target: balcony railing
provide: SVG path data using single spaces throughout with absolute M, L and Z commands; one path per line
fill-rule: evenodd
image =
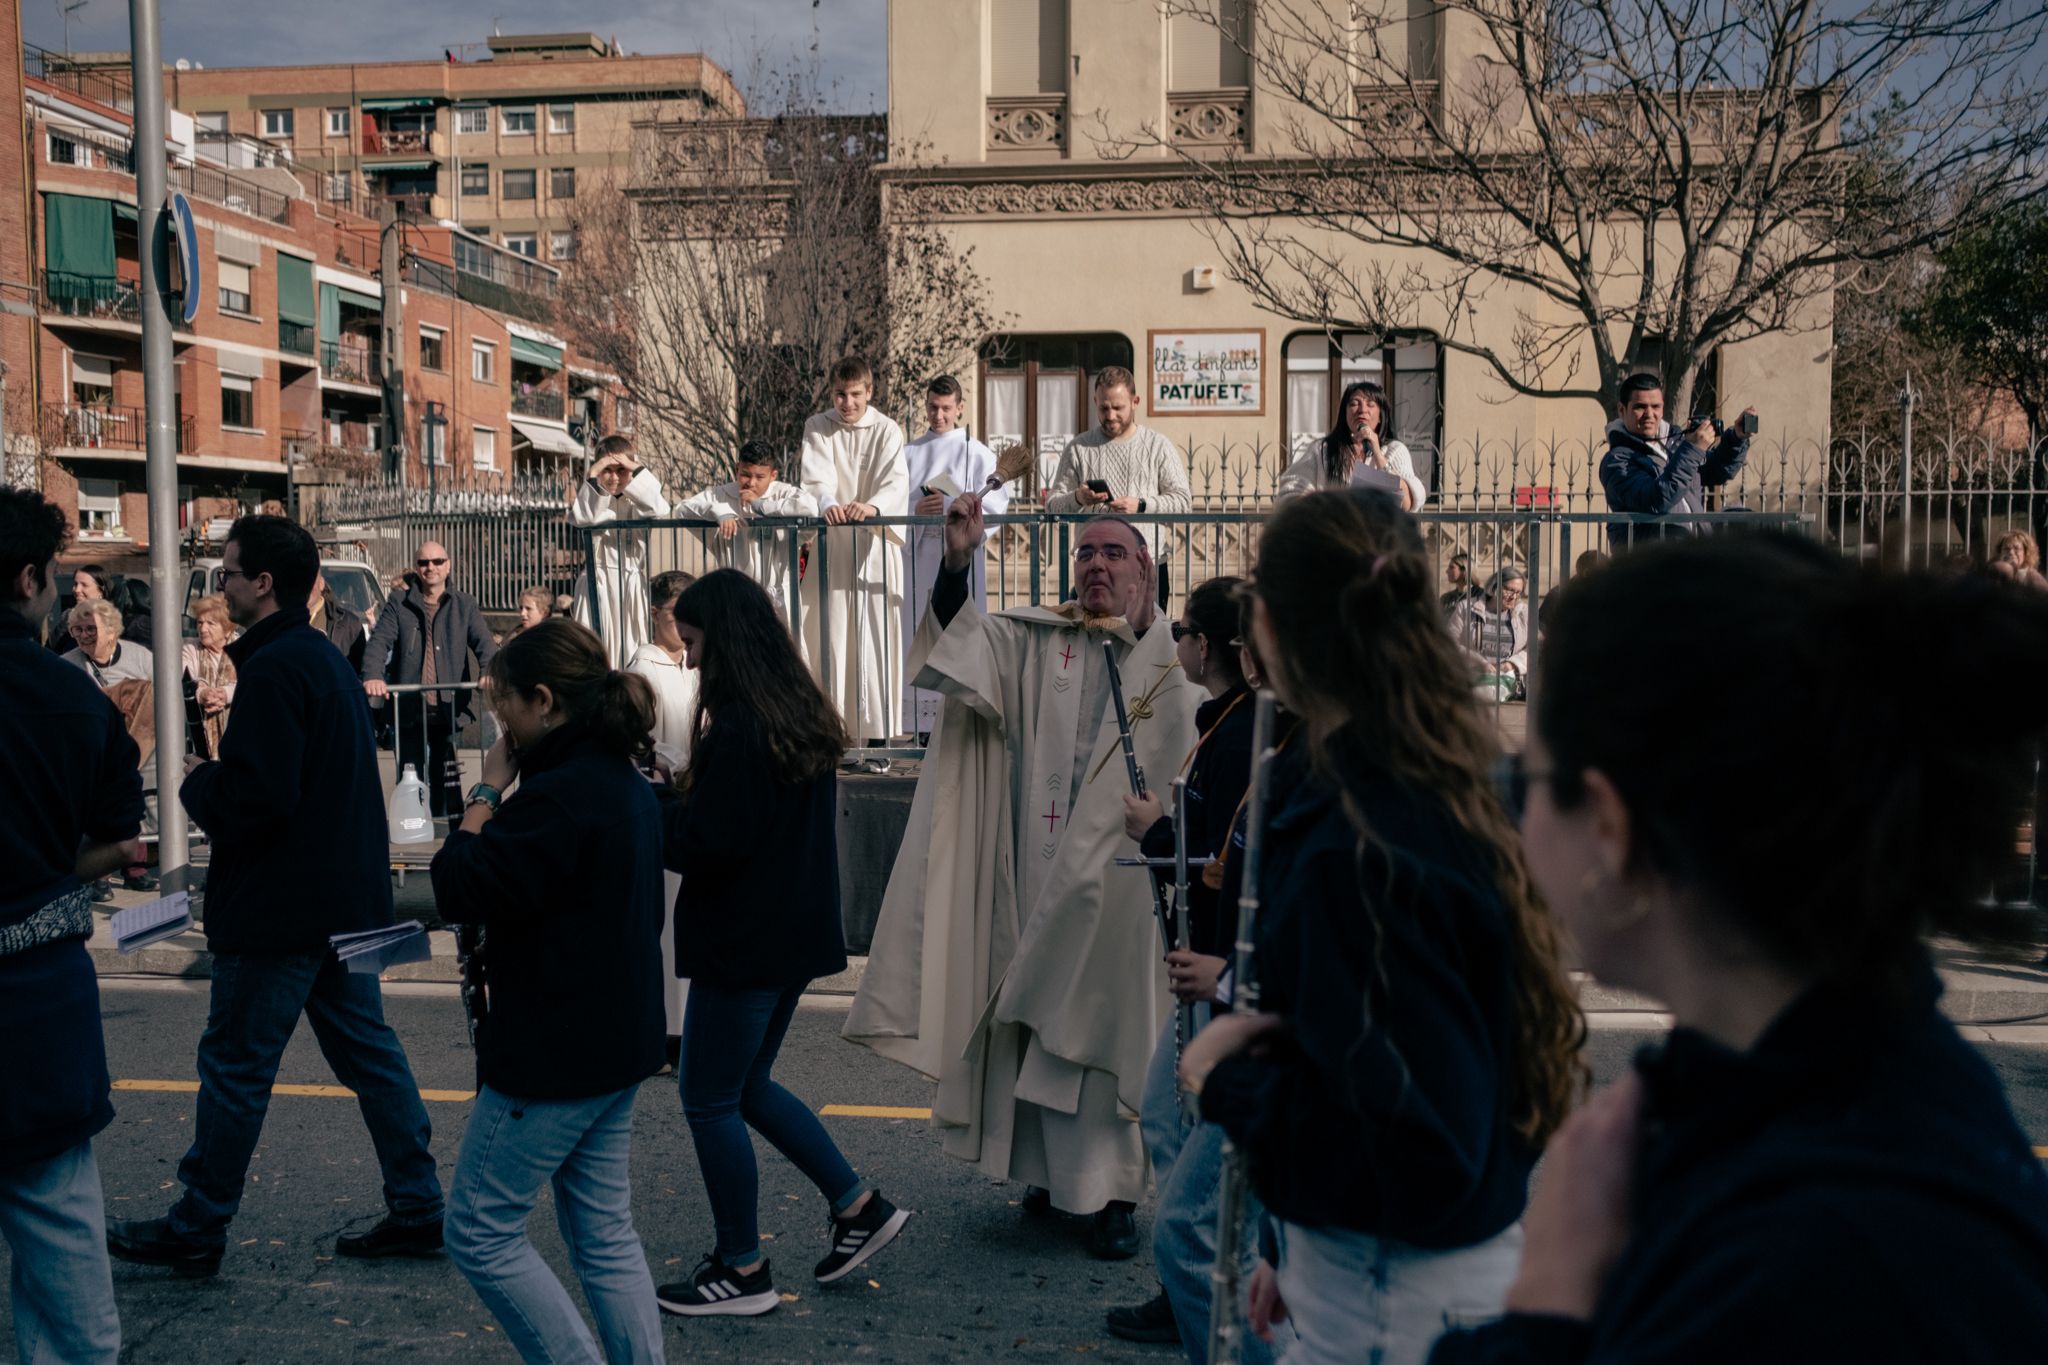
M 63 54 L 26 43 L 22 45 L 25 74 L 118 110 L 133 111 L 132 72 L 122 67 L 75 63 L 73 59 Z
M 510 409 L 513 414 L 552 420 L 561 420 L 565 410 L 565 398 L 561 392 L 553 389 L 539 388 L 522 392 L 515 390 L 511 399 Z
M 278 324 L 278 347 L 283 352 L 310 357 L 316 353 L 316 333 L 313 326 L 281 319 Z
M 378 239 L 371 235 L 361 235 L 341 229 L 335 234 L 334 263 L 375 276 L 380 268 Z
M 374 344 L 344 340 L 323 340 L 320 345 L 321 371 L 326 378 L 339 382 L 374 386 L 380 382 L 380 347 Z
M 39 304 L 43 312 L 79 318 L 140 323 L 139 287 L 132 281 L 51 270 L 44 270 Z
M 1242 88 L 1200 92 L 1173 93 L 1169 97 L 1169 111 L 1173 145 L 1187 149 L 1224 149 L 1241 148 L 1250 144 L 1249 91 Z
M 1002 153 L 1063 153 L 1066 147 L 1067 102 L 1065 94 L 989 97 L 986 102 L 986 144 L 989 151 Z
M 67 450 L 95 450 L 146 451 L 148 422 L 145 408 L 66 404 L 44 408 L 42 440 L 47 448 Z M 177 451 L 184 454 L 194 448 L 193 419 L 182 415 L 176 423 Z
M 271 187 L 231 173 L 219 167 L 201 162 L 186 166 L 173 165 L 167 169 L 170 186 L 187 194 L 219 204 L 230 210 L 281 224 L 288 222 L 291 196 Z
M 434 195 L 430 193 L 395 193 L 371 191 L 365 195 L 365 211 L 372 217 L 376 217 L 381 208 L 388 206 L 404 214 L 423 216 L 432 216 Z
M 365 127 L 362 136 L 362 152 L 367 155 L 403 153 L 422 153 L 431 151 L 431 129 L 384 129 Z

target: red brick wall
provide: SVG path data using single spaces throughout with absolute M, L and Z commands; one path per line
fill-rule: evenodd
M 33 263 L 27 229 L 31 169 L 28 161 L 18 4 L 0 4 L 0 121 L 4 121 L 6 135 L 0 138 L 0 280 L 27 281 Z M 0 433 L 0 448 L 16 451 L 15 434 L 34 432 L 36 325 L 33 318 L 0 312 L 0 361 L 6 365 L 4 408 L 5 431 Z M 12 303 L 28 302 L 21 290 L 7 289 L 3 294 Z

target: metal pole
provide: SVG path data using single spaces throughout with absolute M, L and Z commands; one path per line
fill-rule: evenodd
M 1901 552 L 1899 568 L 1911 568 L 1913 517 L 1912 503 L 1913 489 L 1913 409 L 1917 396 L 1909 374 L 1905 379 L 1899 392 L 1901 415 Z
M 158 277 L 157 245 L 169 229 L 165 214 L 167 182 L 164 103 L 158 0 L 131 0 L 131 62 L 134 108 L 133 160 L 136 174 L 140 268 L 140 306 L 145 397 L 150 576 L 152 595 L 159 859 L 166 886 L 178 885 L 167 876 L 189 863 L 188 825 L 178 797 L 186 751 L 181 666 L 183 592 L 178 590 L 178 538 L 176 398 L 172 322 L 164 280 Z

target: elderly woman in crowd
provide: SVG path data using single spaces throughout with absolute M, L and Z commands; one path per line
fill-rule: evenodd
M 2048 587 L 2048 579 L 2040 571 L 2040 553 L 2035 539 L 2027 531 L 2013 530 L 1999 539 L 1988 566 L 1991 573 L 2036 588 Z
M 235 666 L 224 650 L 233 631 L 224 597 L 210 596 L 198 599 L 190 610 L 196 625 L 197 639 L 182 646 L 182 663 L 196 728 L 192 731 L 199 758 L 217 757 L 220 738 L 227 723 L 236 680 Z
M 1529 665 L 1530 624 L 1524 573 L 1515 566 L 1501 566 L 1487 581 L 1483 595 L 1454 602 L 1445 619 L 1455 641 L 1481 678 L 1507 679 L 1506 692 L 1519 693 Z
M 76 604 L 68 615 L 68 627 L 75 646 L 60 657 L 85 671 L 115 704 L 138 746 L 146 776 L 152 773 L 155 745 L 152 710 L 154 659 L 147 647 L 122 639 L 123 621 L 119 610 L 106 597 L 96 597 Z M 129 890 L 151 890 L 157 885 L 146 864 L 137 863 L 127 868 L 121 880 Z M 154 792 L 146 791 L 145 834 L 155 834 L 156 800 Z M 95 898 L 103 901 L 111 897 L 104 881 L 95 891 Z

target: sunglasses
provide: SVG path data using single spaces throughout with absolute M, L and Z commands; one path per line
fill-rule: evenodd
M 1171 637 L 1176 644 L 1191 636 L 1203 636 L 1203 632 L 1195 628 L 1176 621 L 1170 624 Z
M 420 558 L 416 560 L 416 567 L 436 567 L 444 565 L 448 562 L 446 557 L 439 558 Z
M 1503 755 L 1496 766 L 1495 779 L 1497 793 L 1510 818 L 1518 825 L 1524 820 L 1527 811 L 1530 788 L 1535 782 L 1548 781 L 1555 775 L 1549 771 L 1533 770 L 1527 767 L 1523 754 L 1518 752 Z

